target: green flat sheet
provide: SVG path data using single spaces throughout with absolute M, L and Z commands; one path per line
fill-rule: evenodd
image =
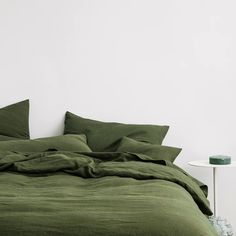
M 153 161 L 145 157 L 122 153 L 77 153 L 52 151 L 50 152 L 28 154 L 8 152 L 0 152 L 0 235 L 7 236 L 52 236 L 56 235 L 71 236 L 165 236 L 213 236 L 217 235 L 204 214 L 211 215 L 209 204 L 205 196 L 204 186 L 171 163 L 164 161 Z

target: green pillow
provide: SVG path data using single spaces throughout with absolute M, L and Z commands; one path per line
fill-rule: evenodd
M 120 152 L 126 152 L 139 154 L 143 154 L 152 158 L 152 159 L 159 160 L 167 160 L 173 162 L 181 151 L 182 149 L 174 147 L 164 146 L 153 144 L 145 143 L 134 140 L 127 137 L 123 137 L 117 150 L 115 151 Z
M 6 136 L 4 135 L 0 135 L 0 141 L 14 140 L 20 140 L 18 138 Z
M 3 140 L 11 139 L 11 137 L 15 138 L 24 139 L 29 139 L 29 100 L 24 100 L 26 101 L 19 102 L 5 107 L 0 109 L 0 141 Z
M 46 151 L 50 149 L 54 149 L 62 151 L 70 151 L 87 152 L 91 152 L 91 150 L 88 146 L 86 140 L 86 136 L 84 135 L 61 135 L 63 136 L 50 137 L 46 138 L 42 138 L 31 140 L 16 140 L 4 141 L 0 142 L 0 150 L 7 151 L 29 152 L 39 152 Z
M 149 125 L 138 125 L 132 124 L 112 123 L 104 122 L 82 118 L 70 112 L 66 112 L 65 121 L 65 125 L 64 134 L 86 134 L 89 147 L 94 151 L 100 152 L 101 151 L 114 151 L 116 150 L 120 140 L 122 137 L 127 136 L 139 141 L 148 142 L 150 143 L 161 144 L 168 130 L 169 126 Z

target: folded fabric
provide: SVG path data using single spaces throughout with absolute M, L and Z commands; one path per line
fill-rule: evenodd
M 124 124 L 120 123 L 103 122 L 84 118 L 78 116 L 70 112 L 67 112 L 65 118 L 65 125 L 64 134 L 85 134 L 87 137 L 88 144 L 90 148 L 94 151 L 115 151 L 118 145 L 121 138 L 125 136 L 132 138 L 136 140 L 150 143 L 161 144 L 168 130 L 169 126 L 151 125 Z
M 182 150 L 181 148 L 166 146 L 159 145 L 155 144 L 151 144 L 137 141 L 133 139 L 127 137 L 123 137 L 121 141 L 119 146 L 116 151 L 119 152 L 127 152 L 146 155 L 154 159 L 155 160 L 167 160 L 173 162 L 181 151 Z
M 91 150 L 88 146 L 86 140 L 86 136 L 82 134 L 80 135 L 65 135 L 53 137 L 35 139 L 33 140 L 16 140 L 4 141 L 0 142 L 0 150 L 3 151 L 8 151 L 27 152 L 38 152 L 50 150 L 69 151 L 87 152 L 91 152 Z
M 11 139 L 11 137 L 16 138 L 25 139 L 29 139 L 30 135 L 29 134 L 29 100 L 25 100 L 25 101 L 20 102 L 4 107 L 0 109 L 0 141 L 4 140 Z

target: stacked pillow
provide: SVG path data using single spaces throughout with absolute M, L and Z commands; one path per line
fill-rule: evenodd
M 143 154 L 150 157 L 155 160 L 166 160 L 171 162 L 175 162 L 174 161 L 181 151 L 181 149 L 179 148 L 167 146 L 157 145 L 159 144 L 153 144 L 141 142 L 131 139 L 127 137 L 123 137 L 118 148 L 117 147 L 117 152 L 127 152 L 134 153 L 138 155 Z
M 87 144 L 86 136 L 82 134 L 80 135 L 61 135 L 61 136 L 45 138 L 30 140 L 29 127 L 29 100 L 25 100 L 5 107 L 0 109 L 0 151 L 8 151 L 31 152 L 40 152 L 50 150 L 70 151 L 83 152 L 91 152 L 91 150 Z
M 91 149 L 88 147 L 85 135 L 63 135 L 59 136 L 53 137 L 34 139 L 35 140 L 19 140 L 1 141 L 0 144 L 0 150 L 3 151 L 30 152 L 41 152 L 51 150 L 65 151 L 80 152 L 91 152 Z
M 65 127 L 64 134 L 85 134 L 87 137 L 89 145 L 93 151 L 101 152 L 106 151 L 116 151 L 117 148 L 122 137 L 126 136 L 134 139 L 138 141 L 153 143 L 157 144 L 161 144 L 168 130 L 169 126 L 147 125 L 142 125 L 128 124 L 116 123 L 104 122 L 82 118 L 72 113 L 68 112 L 67 111 L 65 119 Z
M 76 115 L 70 112 L 66 112 L 65 121 L 65 125 L 64 134 L 85 134 L 87 137 L 88 144 L 92 151 L 99 152 L 125 152 L 141 154 L 148 156 L 156 160 L 167 160 L 173 162 L 180 152 L 181 150 L 180 148 L 170 147 L 161 145 L 167 133 L 169 126 L 151 125 L 144 125 L 126 124 L 118 123 L 104 122 L 83 118 Z
M 180 152 L 180 148 L 165 146 L 161 145 L 168 131 L 169 126 L 161 125 L 131 124 L 127 124 L 111 122 L 105 122 L 83 118 L 70 112 L 66 112 L 64 135 L 60 136 L 30 140 L 29 129 L 29 100 L 25 100 L 5 107 L 0 109 L 0 150 L 9 151 L 34 152 L 38 152 L 50 150 L 85 152 L 122 152 L 133 153 L 137 155 L 144 155 L 155 160 L 165 160 L 173 162 Z

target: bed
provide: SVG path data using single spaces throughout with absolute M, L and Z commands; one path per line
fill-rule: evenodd
M 140 159 L 134 155 L 115 153 L 96 153 L 82 154 L 74 152 L 51 151 L 29 154 L 2 152 L 0 162 L 0 213 L 0 234 L 5 236 L 20 235 L 33 235 L 37 236 L 46 235 L 88 235 L 101 235 L 105 236 L 112 235 L 141 235 L 167 235 L 196 236 L 205 235 L 212 236 L 216 234 L 205 215 L 211 214 L 207 200 L 198 183 L 174 165 L 163 163 L 156 163 Z
M 168 130 L 167 126 L 138 126 L 113 123 L 105 124 L 101 122 L 86 119 L 67 113 L 65 123 L 65 132 L 62 136 L 30 140 L 26 120 L 24 126 L 25 130 L 18 138 L 21 126 L 13 133 L 1 132 L 1 121 L 0 125 L 0 134 L 3 138 L 0 144 L 0 235 L 7 236 L 60 236 L 172 236 L 216 236 L 217 234 L 207 218 L 212 214 L 207 197 L 207 186 L 195 179 L 173 163 L 181 149 L 162 145 L 163 140 Z M 0 110 L 0 121 L 5 119 Z M 28 100 L 24 103 L 28 107 Z M 18 122 L 12 122 L 13 126 Z M 22 114 L 20 118 L 22 123 Z

